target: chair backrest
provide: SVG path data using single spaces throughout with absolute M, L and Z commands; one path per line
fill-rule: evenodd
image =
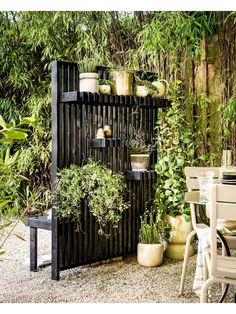
M 229 275 L 233 273 L 236 276 L 236 261 L 235 257 L 232 257 L 230 262 L 230 257 L 222 257 L 221 252 L 217 253 L 217 244 L 218 240 L 217 235 L 217 219 L 236 220 L 236 185 L 212 184 L 208 189 L 208 195 L 209 201 L 207 204 L 207 210 L 210 216 L 210 227 L 211 249 L 211 275 L 216 276 L 228 276 L 225 272 L 226 266 L 228 267 Z
M 185 167 L 186 184 L 187 186 L 188 191 L 199 190 L 198 176 L 207 171 L 211 171 L 214 172 L 214 183 L 218 183 L 219 177 L 219 167 Z

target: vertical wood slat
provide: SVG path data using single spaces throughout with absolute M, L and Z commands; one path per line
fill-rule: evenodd
M 57 99 L 58 110 L 57 117 L 59 124 L 57 149 L 59 153 L 59 157 L 56 164 L 60 168 L 67 166 L 72 162 L 81 165 L 85 157 L 92 156 L 96 160 L 100 160 L 104 162 L 109 162 L 113 171 L 123 171 L 130 167 L 130 163 L 129 154 L 126 147 L 117 147 L 101 149 L 88 148 L 88 139 L 95 137 L 97 128 L 106 124 L 112 124 L 113 137 L 121 138 L 123 134 L 128 135 L 131 125 L 137 129 L 147 130 L 147 140 L 150 141 L 153 136 L 153 129 L 156 117 L 155 109 L 149 108 L 146 99 L 137 99 L 127 96 L 107 95 L 103 97 L 104 103 L 99 102 L 100 95 L 92 95 L 88 94 L 88 99 L 92 99 L 92 103 L 69 103 L 59 104 Z M 94 261 L 130 253 L 135 252 L 138 239 L 138 231 L 140 214 L 145 210 L 145 204 L 149 198 L 149 193 L 153 194 L 151 187 L 153 180 L 147 179 L 145 175 L 145 180 L 140 182 L 134 181 L 128 181 L 129 197 L 132 207 L 123 213 L 123 219 L 119 224 L 119 230 L 107 227 L 111 235 L 108 239 L 102 238 L 97 234 L 98 226 L 92 214 L 91 215 L 85 205 L 83 206 L 82 221 L 82 232 L 74 232 L 76 227 L 72 222 L 61 222 L 58 231 L 60 242 L 59 240 L 60 253 L 60 269 L 64 269 L 74 267 Z M 78 90 L 78 71 L 76 65 L 71 63 L 67 65 L 63 63 L 61 67 L 61 76 L 60 91 Z M 135 103 L 141 103 L 146 105 L 142 108 L 136 107 Z M 107 103 L 109 99 L 114 99 L 114 106 Z M 127 106 L 123 105 L 128 101 L 135 106 Z M 120 98 L 123 104 L 117 105 Z M 152 156 L 151 161 L 156 160 L 155 156 Z

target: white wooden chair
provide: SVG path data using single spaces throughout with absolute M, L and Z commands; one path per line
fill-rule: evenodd
M 191 217 L 193 229 L 193 231 L 188 235 L 186 243 L 184 258 L 182 271 L 180 287 L 179 294 L 182 295 L 183 293 L 184 287 L 187 268 L 188 259 L 189 259 L 191 240 L 192 242 L 193 238 L 197 233 L 197 229 L 200 228 L 206 228 L 207 226 L 201 223 L 197 223 L 196 214 L 196 209 L 194 204 L 190 204 L 191 213 Z M 219 177 L 219 168 L 217 167 L 186 167 L 185 169 L 186 183 L 188 191 L 199 191 L 199 186 L 198 179 L 197 177 L 203 173 L 201 172 L 210 171 L 214 172 L 214 182 L 218 183 Z
M 219 184 L 215 184 L 209 187 L 208 193 L 208 197 L 209 201 L 207 204 L 207 211 L 210 217 L 210 236 L 211 244 L 210 249 L 206 250 L 205 255 L 205 260 L 208 267 L 209 278 L 205 281 L 201 289 L 201 295 L 200 299 L 201 303 L 208 302 L 208 289 L 210 285 L 214 282 L 220 282 L 224 284 L 236 284 L 236 257 L 222 255 L 217 252 L 217 244 L 218 240 L 217 235 L 217 220 L 220 219 L 232 220 L 236 220 L 236 186 Z

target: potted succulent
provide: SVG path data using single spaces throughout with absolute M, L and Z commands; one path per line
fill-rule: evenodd
M 124 199 L 127 188 L 124 177 L 121 173 L 112 173 L 112 171 L 100 163 L 97 163 L 89 159 L 85 165 L 81 166 L 72 164 L 69 168 L 63 168 L 58 174 L 54 198 L 56 203 L 57 213 L 59 219 L 66 218 L 70 218 L 77 222 L 80 227 L 81 205 L 84 201 L 89 210 L 93 215 L 98 223 L 99 227 L 98 233 L 101 235 L 105 235 L 104 227 L 109 224 L 116 228 L 122 217 L 122 213 L 129 205 Z
M 160 220 L 154 211 L 145 211 L 141 219 L 141 224 L 139 232 L 139 242 L 137 248 L 137 261 L 139 265 L 148 267 L 157 266 L 161 265 L 163 260 L 163 255 L 166 244 L 165 239 L 169 237 L 170 225 Z
M 86 57 L 79 63 L 79 68 L 80 72 L 79 76 L 80 82 L 80 91 L 83 92 L 87 92 L 98 93 L 99 91 L 99 76 L 96 70 L 97 63 L 96 58 L 92 58 Z
M 147 171 L 149 167 L 150 161 L 150 155 L 155 147 L 151 144 L 147 144 L 146 141 L 146 135 L 140 128 L 137 132 L 133 127 L 131 135 L 125 142 L 126 145 L 130 153 L 131 163 L 131 167 L 132 171 Z
M 99 92 L 103 94 L 110 94 L 111 92 L 111 86 L 112 82 L 109 80 L 104 79 L 100 79 L 99 82 Z

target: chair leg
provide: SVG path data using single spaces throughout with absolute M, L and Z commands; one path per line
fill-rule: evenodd
M 208 303 L 208 289 L 210 285 L 214 282 L 214 279 L 212 278 L 210 278 L 206 280 L 202 286 L 201 290 L 200 299 L 200 303 Z
M 186 242 L 184 258 L 182 270 L 181 279 L 179 294 L 180 295 L 184 294 L 183 293 L 185 280 L 186 275 L 187 265 L 189 257 L 190 245 L 193 237 L 196 233 L 196 231 L 194 229 L 188 236 Z

